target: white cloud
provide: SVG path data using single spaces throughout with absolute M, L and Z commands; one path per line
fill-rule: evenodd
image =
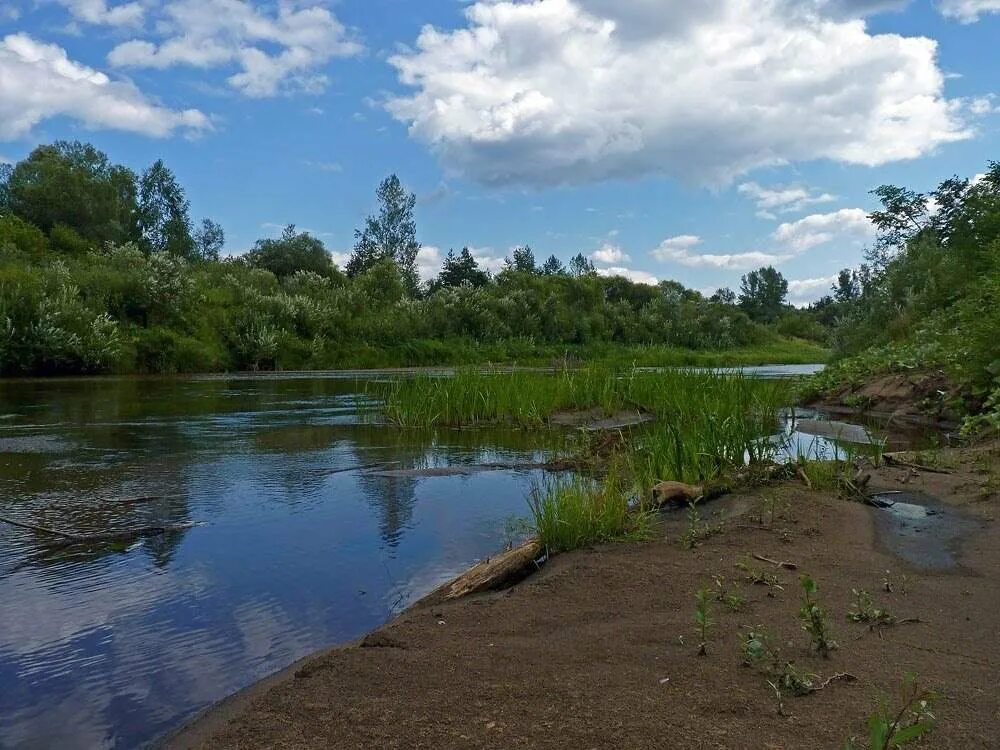
M 997 104 L 998 97 L 993 94 L 989 94 L 982 96 L 973 98 L 968 101 L 966 106 L 971 114 L 980 116 L 989 114 L 1000 113 L 1000 105 Z
M 93 25 L 105 25 L 119 27 L 141 27 L 145 16 L 145 9 L 140 2 L 129 2 L 111 6 L 104 0 L 56 0 L 59 4 L 68 9 L 75 19 Z
M 800 186 L 778 186 L 770 187 L 762 186 L 755 182 L 746 182 L 738 185 L 737 192 L 752 199 L 758 209 L 758 215 L 763 218 L 772 219 L 776 218 L 774 212 L 787 213 L 801 210 L 807 206 L 835 201 L 837 197 L 829 193 L 817 193 L 808 188 Z
M 875 237 L 875 228 L 867 217 L 867 213 L 858 207 L 824 214 L 813 214 L 796 221 L 781 224 L 772 236 L 775 241 L 783 245 L 796 254 L 804 252 L 816 246 L 836 240 L 856 244 L 860 244 Z
M 1000 0 L 939 0 L 938 5 L 939 9 L 944 16 L 956 19 L 962 23 L 973 23 L 978 21 L 980 16 L 992 13 L 1000 13 Z
M 594 262 L 609 265 L 618 264 L 631 261 L 630 256 L 623 251 L 620 247 L 606 242 L 601 248 L 591 253 L 590 257 Z
M 440 272 L 443 264 L 444 256 L 438 247 L 424 245 L 419 251 L 417 255 L 416 262 L 418 274 L 421 280 L 425 281 L 429 281 L 436 277 Z
M 703 242 L 701 238 L 693 235 L 681 235 L 664 240 L 651 254 L 656 259 L 662 262 L 675 262 L 688 267 L 704 267 L 722 269 L 744 270 L 767 265 L 773 265 L 788 259 L 792 256 L 754 251 L 732 254 L 701 254 L 692 251 Z
M 123 67 L 167 68 L 182 65 L 205 69 L 222 66 L 239 68 L 226 80 L 232 87 L 250 97 L 265 97 L 288 91 L 315 93 L 324 90 L 329 80 L 320 70 L 331 58 L 357 56 L 363 49 L 331 12 L 320 4 L 306 5 L 283 0 L 272 14 L 245 0 L 176 0 L 165 4 L 156 26 L 160 40 L 158 44 L 145 39 L 134 39 L 121 43 L 110 52 L 108 58 L 112 65 Z
M 56 45 L 39 42 L 26 33 L 7 35 L 0 42 L 0 139 L 12 139 L 26 136 L 37 123 L 54 116 L 67 116 L 80 121 L 87 127 L 125 130 L 162 138 L 178 131 L 191 134 L 210 129 L 210 121 L 206 115 L 196 109 L 174 110 L 155 104 L 131 83 L 112 80 L 105 74 L 69 59 L 65 50 Z
M 606 277 L 622 277 L 636 283 L 651 285 L 656 286 L 659 282 L 658 278 L 654 275 L 644 271 L 622 267 L 597 268 L 597 274 Z
M 760 166 L 819 159 L 870 165 L 917 157 L 944 143 L 970 137 L 955 108 L 943 97 L 943 76 L 936 63 L 937 43 L 927 38 L 868 33 L 864 20 L 850 17 L 886 3 L 842 3 L 834 16 L 831 3 L 778 0 L 716 0 L 710 3 L 666 3 L 659 0 L 481 0 L 467 7 L 468 26 L 450 32 L 424 27 L 413 49 L 390 57 L 402 83 L 413 88 L 410 94 L 389 99 L 386 105 L 393 117 L 408 124 L 412 136 L 429 143 L 449 169 L 487 183 L 579 183 L 659 172 L 699 183 L 722 183 Z
M 504 267 L 507 259 L 501 255 L 496 255 L 493 249 L 488 247 L 480 248 L 470 247 L 470 252 L 479 265 L 485 270 L 493 274 L 500 272 Z
M 828 292 L 838 279 L 837 275 L 830 276 L 789 281 L 788 288 L 790 298 L 795 301 L 814 301 Z

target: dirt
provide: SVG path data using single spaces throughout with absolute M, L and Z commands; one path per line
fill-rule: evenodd
M 684 512 L 668 514 L 653 541 L 602 546 L 555 557 L 542 570 L 511 589 L 444 603 L 432 596 L 358 643 L 319 654 L 218 706 L 166 743 L 170 748 L 841 748 L 848 737 L 861 735 L 879 692 L 894 696 L 906 672 L 919 672 L 921 684 L 940 692 L 936 729 L 922 747 L 980 749 L 997 746 L 1000 615 L 1000 533 L 996 521 L 1000 448 L 935 454 L 948 475 L 885 467 L 874 474 L 873 488 L 922 494 L 970 524 L 950 544 L 952 563 L 927 565 L 895 555 L 885 511 L 790 482 L 726 497 L 705 506 L 723 528 L 693 550 L 682 549 L 677 540 L 687 524 Z M 779 637 L 784 658 L 823 678 L 848 671 L 857 681 L 838 680 L 809 697 L 785 697 L 783 716 L 762 673 L 741 665 L 739 633 L 753 625 L 764 625 Z M 810 573 L 819 585 L 819 602 L 828 610 L 838 647 L 827 660 L 811 653 L 798 619 L 800 573 Z M 713 585 L 713 575 L 724 576 L 729 590 L 748 599 L 739 613 L 714 603 L 706 657 L 698 657 L 694 620 L 695 591 Z M 898 618 L 920 620 L 875 631 L 846 619 L 855 588 L 865 589 Z M 782 579 L 783 591 L 749 584 L 734 564 L 754 554 L 799 566 L 794 572 L 753 560 L 751 564 Z
M 935 426 L 951 429 L 959 425 L 962 415 L 954 405 L 960 390 L 941 371 L 886 374 L 870 378 L 863 385 L 848 387 L 829 395 L 816 405 L 831 413 L 848 414 L 864 413 L 870 416 L 893 421 Z

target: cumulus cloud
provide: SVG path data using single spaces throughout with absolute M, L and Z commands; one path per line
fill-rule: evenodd
M 801 210 L 807 206 L 835 201 L 837 197 L 829 193 L 817 193 L 808 188 L 800 186 L 780 186 L 768 187 L 762 186 L 755 182 L 746 182 L 738 185 L 737 192 L 753 200 L 758 210 L 758 216 L 769 219 L 777 218 L 775 213 L 788 213 Z
M 145 15 L 145 7 L 139 2 L 129 2 L 116 5 L 110 5 L 104 0 L 57 0 L 58 4 L 64 6 L 76 20 L 93 25 L 105 25 L 117 27 L 138 27 L 142 25 Z
M 630 256 L 623 251 L 620 247 L 606 242 L 602 247 L 592 253 L 590 257 L 594 262 L 609 265 L 618 264 L 631 261 Z
M 654 275 L 644 271 L 622 267 L 596 268 L 598 274 L 605 277 L 622 277 L 636 283 L 651 285 L 656 286 L 659 282 L 658 278 Z
M 867 212 L 859 208 L 850 208 L 824 214 L 813 214 L 796 221 L 781 224 L 773 234 L 774 240 L 796 253 L 802 253 L 816 246 L 837 240 L 859 244 L 873 238 L 876 230 L 867 216 Z
M 793 303 L 804 303 L 814 301 L 828 292 L 838 279 L 837 275 L 789 281 L 788 286 L 789 296 Z
M 813 214 L 796 221 L 781 224 L 770 237 L 771 247 L 765 251 L 759 250 L 723 254 L 698 252 L 697 248 L 704 243 L 697 235 L 682 235 L 666 239 L 650 253 L 657 260 L 663 262 L 674 262 L 689 267 L 702 267 L 735 270 L 745 270 L 768 265 L 778 265 L 820 245 L 836 241 L 854 244 L 861 244 L 875 236 L 875 230 L 863 209 L 851 208 L 824 214 Z
M 962 23 L 975 23 L 985 14 L 1000 13 L 1000 0 L 940 0 L 938 6 L 942 14 L 947 17 L 956 19 Z
M 108 55 L 109 62 L 114 66 L 163 69 L 181 65 L 205 69 L 217 67 L 235 67 L 239 70 L 228 77 L 228 84 L 249 97 L 267 97 L 283 92 L 318 93 L 326 88 L 329 79 L 320 70 L 331 58 L 357 56 L 363 48 L 331 12 L 321 4 L 304 5 L 283 0 L 272 14 L 246 0 L 176 0 L 165 4 L 157 23 L 158 41 L 134 39 L 119 44 Z
M 7 35 L 0 43 L 0 140 L 24 137 L 37 124 L 50 117 L 69 116 L 92 128 L 106 128 L 130 131 L 163 138 L 179 131 L 190 134 L 210 129 L 210 121 L 206 115 L 196 109 L 172 110 L 151 101 L 131 83 L 113 80 L 103 73 L 71 60 L 63 48 L 38 41 L 25 33 Z
M 834 14 L 830 2 L 716 0 L 706 3 L 665 3 L 658 0 L 480 0 L 466 8 L 467 26 L 450 32 L 425 26 L 412 49 L 389 58 L 410 93 L 387 100 L 389 113 L 409 126 L 411 136 L 429 143 L 449 169 L 485 183 L 546 185 L 665 174 L 700 183 L 724 183 L 757 167 L 819 158 L 870 166 L 923 155 L 940 144 L 971 137 L 956 109 L 943 95 L 943 76 L 936 62 L 937 43 L 928 38 L 869 33 L 859 14 L 898 3 L 846 3 Z

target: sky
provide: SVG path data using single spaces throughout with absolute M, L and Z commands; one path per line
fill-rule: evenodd
M 866 216 L 875 206 L 870 190 L 887 182 L 927 191 L 952 174 L 972 178 L 1000 156 L 1000 0 L 337 0 L 166 0 L 0 0 L 0 161 L 17 161 L 37 145 L 59 139 L 87 140 L 137 171 L 162 157 L 188 191 L 194 220 L 209 216 L 226 228 L 228 253 L 239 253 L 291 223 L 320 237 L 342 265 L 383 178 L 395 172 L 416 195 L 421 274 L 432 276 L 449 248 L 470 247 L 486 268 L 496 271 L 514 246 L 529 244 L 539 259 L 587 254 L 601 271 L 651 283 L 669 278 L 708 293 L 721 286 L 736 288 L 747 270 L 774 264 L 790 281 L 790 299 L 800 305 L 827 293 L 839 268 L 859 265 L 874 232 Z

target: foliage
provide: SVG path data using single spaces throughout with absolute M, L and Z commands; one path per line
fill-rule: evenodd
M 398 264 L 405 286 L 412 297 L 418 292 L 419 282 L 416 267 L 416 258 L 421 246 L 416 237 L 416 226 L 413 214 L 416 202 L 415 194 L 406 192 L 397 176 L 391 175 L 381 183 L 376 194 L 379 205 L 378 216 L 368 216 L 363 230 L 357 230 L 355 250 L 346 267 L 347 275 L 353 278 L 369 270 L 380 261 L 388 259 Z
M 645 538 L 649 534 L 650 520 L 647 514 L 630 512 L 628 499 L 618 478 L 612 475 L 599 483 L 579 477 L 567 480 L 553 480 L 534 488 L 528 500 L 535 529 L 541 542 L 553 553 L 568 551 L 593 544 L 628 538 Z
M 899 708 L 892 709 L 884 697 L 880 697 L 875 710 L 868 719 L 868 750 L 890 750 L 914 743 L 931 732 L 934 727 L 935 718 L 932 712 L 933 704 L 938 696 L 932 691 L 921 688 L 915 674 L 908 674 L 904 679 L 900 693 Z M 851 741 L 846 745 L 847 750 L 853 750 L 857 746 Z
M 749 273 L 742 277 L 739 299 L 739 304 L 753 320 L 768 322 L 776 320 L 783 308 L 788 292 L 788 283 L 784 276 L 770 265 Z
M 169 253 L 185 258 L 194 256 L 195 248 L 189 215 L 189 202 L 172 171 L 168 169 L 162 160 L 158 160 L 144 172 L 139 182 L 139 226 L 143 245 L 148 252 Z
M 828 657 L 831 652 L 839 646 L 833 641 L 827 614 L 814 599 L 819 589 L 814 579 L 804 574 L 800 579 L 803 595 L 799 616 L 803 629 L 810 637 L 813 649 L 823 657 Z
M 300 271 L 309 271 L 321 276 L 334 277 L 335 269 L 322 242 L 307 232 L 296 232 L 295 225 L 287 225 L 278 239 L 262 239 L 257 241 L 253 249 L 246 254 L 245 258 L 247 265 L 269 271 L 280 279 L 294 274 Z
M 708 635 L 715 622 L 712 619 L 710 610 L 712 598 L 712 593 L 710 589 L 704 588 L 697 592 L 696 599 L 695 622 L 699 639 L 698 656 L 707 656 L 707 647 Z

